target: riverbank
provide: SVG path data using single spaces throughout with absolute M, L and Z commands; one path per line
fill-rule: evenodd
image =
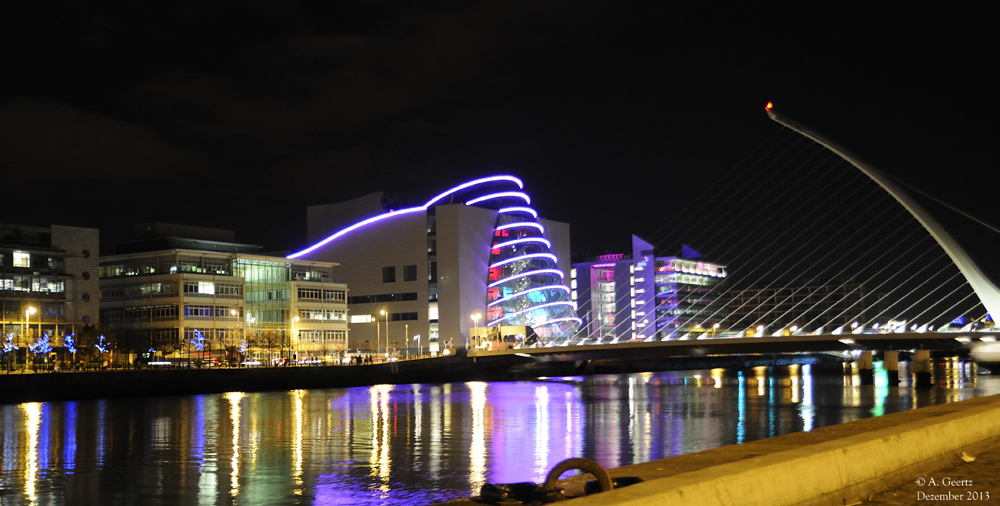
M 121 397 L 207 394 L 234 391 L 249 392 L 283 390 L 354 387 L 381 384 L 440 383 L 462 381 L 489 381 L 504 377 L 506 370 L 525 360 L 517 357 L 505 361 L 477 362 L 462 356 L 444 356 L 371 365 L 320 366 L 248 368 L 176 369 L 156 370 L 140 369 L 75 372 L 11 374 L 0 374 L 0 404 Z
M 972 476 L 1000 475 L 996 459 L 961 460 L 960 456 L 974 457 L 1000 444 L 1000 394 L 872 418 L 731 446 L 608 470 L 611 478 L 631 476 L 643 479 L 643 483 L 594 495 L 571 499 L 574 505 L 633 505 L 637 506 L 672 505 L 828 505 L 861 504 L 874 494 L 906 482 L 916 482 L 926 494 L 984 492 L 996 497 L 1000 492 L 977 486 Z M 960 485 L 927 483 L 930 471 L 955 465 L 948 478 L 964 482 Z M 559 482 L 569 495 L 582 495 L 584 482 L 593 476 L 583 475 Z M 442 503 L 451 506 L 482 504 L 476 497 Z
M 322 388 L 341 388 L 382 384 L 440 383 L 478 381 L 514 381 L 556 376 L 576 376 L 722 368 L 816 364 L 831 361 L 829 357 L 813 354 L 659 358 L 538 363 L 529 358 L 512 356 L 469 358 L 461 353 L 457 355 L 406 360 L 370 365 L 181 369 L 115 369 L 96 371 L 0 373 L 0 404 L 140 396 L 209 394 L 233 391 L 254 392 Z M 834 369 L 842 367 L 842 363 L 832 362 Z

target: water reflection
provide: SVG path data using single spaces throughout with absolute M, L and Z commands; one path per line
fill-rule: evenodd
M 556 378 L 542 381 L 432 385 L 381 385 L 361 388 L 118 400 L 0 405 L 0 428 L 3 438 L 0 456 L 0 504 L 146 503 L 151 504 L 424 504 L 473 493 L 485 482 L 541 481 L 556 461 L 581 455 L 612 467 L 758 439 L 918 407 L 1000 392 L 1000 377 L 977 377 L 974 365 L 957 360 L 942 362 L 935 371 L 935 389 L 915 390 L 905 362 L 900 363 L 901 387 L 890 386 L 882 363 L 875 362 L 875 385 L 861 385 L 852 366 L 797 366 Z

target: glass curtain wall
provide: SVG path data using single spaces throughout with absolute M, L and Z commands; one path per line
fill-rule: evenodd
M 234 275 L 244 279 L 245 301 L 245 323 L 247 330 L 247 342 L 251 352 L 258 358 L 284 356 L 291 344 L 291 298 L 290 263 L 286 262 L 244 258 L 236 258 L 233 262 Z

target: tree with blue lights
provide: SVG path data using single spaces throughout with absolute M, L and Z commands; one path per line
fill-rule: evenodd
M 238 357 L 240 367 L 246 359 L 246 353 L 248 350 L 248 344 L 246 340 L 242 340 L 241 345 L 238 349 L 239 356 Z
M 41 336 L 31 343 L 28 346 L 32 354 L 32 366 L 34 370 L 34 363 L 35 355 L 42 354 L 45 356 L 45 360 L 47 363 L 47 355 L 52 349 L 49 336 L 47 332 L 43 332 Z
M 42 335 L 32 343 L 29 344 L 29 348 L 33 354 L 46 353 L 52 350 L 50 343 L 50 339 L 48 333 L 44 331 Z
M 194 339 L 190 341 L 197 351 L 202 351 L 205 347 L 206 343 L 203 335 L 197 328 L 194 332 Z
M 199 330 L 195 329 L 194 332 L 194 339 L 189 341 L 194 347 L 196 351 L 200 352 L 204 349 L 206 345 L 206 341 L 203 335 Z M 196 360 L 196 365 L 200 368 L 200 358 Z
M 75 354 L 77 350 L 76 347 L 76 333 L 71 333 L 64 336 L 63 340 L 64 346 L 67 350 L 74 354 L 75 359 Z
M 98 342 L 94 345 L 100 353 L 100 361 L 103 365 L 103 355 L 109 351 L 111 346 L 103 334 L 98 336 Z
M 0 348 L 0 353 L 2 353 L 6 359 L 7 367 L 7 372 L 9 373 L 11 368 L 11 364 L 10 359 L 12 353 L 20 348 L 14 344 L 14 333 L 10 332 L 5 335 L 2 344 L 2 348 Z

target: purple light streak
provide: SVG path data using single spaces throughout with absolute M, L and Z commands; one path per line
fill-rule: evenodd
M 286 259 L 295 259 L 311 252 L 350 232 L 366 225 L 380 221 L 384 219 L 404 214 L 426 210 L 437 202 L 451 194 L 476 185 L 500 181 L 508 181 L 513 182 L 523 189 L 523 182 L 514 176 L 506 175 L 500 175 L 474 180 L 452 188 L 440 194 L 429 201 L 423 206 L 396 210 L 364 220 L 339 231 L 316 244 L 305 249 L 287 256 Z M 515 208 L 519 209 L 528 209 L 537 219 L 537 214 L 529 208 Z
M 530 205 L 531 201 L 529 196 L 522 192 L 512 192 L 501 192 L 487 195 L 475 198 L 466 202 L 465 205 L 472 205 L 489 200 L 507 197 L 516 197 L 525 200 L 525 203 Z
M 488 285 L 488 287 L 493 287 L 499 285 L 508 281 L 532 275 L 541 274 L 545 274 L 549 273 L 554 274 L 558 274 L 561 278 L 565 277 L 561 270 L 553 269 L 540 269 L 538 270 L 528 271 L 517 275 L 502 279 Z

